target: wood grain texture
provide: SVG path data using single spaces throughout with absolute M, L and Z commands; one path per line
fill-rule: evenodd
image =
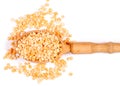
M 70 45 L 70 52 L 74 54 L 85 54 L 96 53 L 100 52 L 107 53 L 111 53 L 120 52 L 120 43 L 114 43 L 110 42 L 106 43 L 99 43 L 85 42 L 71 42 Z

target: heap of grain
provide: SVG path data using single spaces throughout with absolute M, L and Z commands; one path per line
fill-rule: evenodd
M 12 59 L 12 60 L 20 58 L 26 59 L 27 62 L 19 64 L 19 66 L 12 66 L 12 65 L 8 63 L 5 67 L 5 70 L 9 69 L 13 72 L 16 72 L 23 73 L 27 76 L 31 76 L 33 79 L 42 80 L 49 79 L 53 79 L 61 75 L 64 70 L 66 65 L 66 61 L 64 59 L 60 58 L 63 50 L 62 45 L 64 42 L 69 41 L 70 34 L 68 32 L 64 27 L 64 25 L 62 21 L 63 16 L 61 16 L 59 17 L 57 12 L 55 12 L 50 8 L 48 3 L 47 3 L 41 7 L 38 11 L 32 14 L 25 15 L 24 17 L 20 17 L 19 19 L 13 20 L 16 22 L 16 26 L 15 26 L 13 31 L 8 38 L 8 40 L 12 41 L 11 46 L 11 47 L 6 54 L 4 58 Z M 54 67 L 46 67 L 47 63 L 51 63 L 54 64 Z M 35 66 L 31 65 L 32 62 L 35 62 Z M 49 17 L 49 19 L 46 18 Z

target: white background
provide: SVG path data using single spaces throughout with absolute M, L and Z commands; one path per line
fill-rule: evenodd
M 68 67 L 66 73 L 65 73 L 60 77 L 55 80 L 51 81 L 45 81 L 40 84 L 37 84 L 37 82 L 32 80 L 31 79 L 24 76 L 25 75 L 20 75 L 16 73 L 14 74 L 9 71 L 4 71 L 3 68 L 5 64 L 5 60 L 3 60 L 3 57 L 6 51 L 5 50 L 7 37 L 11 30 L 14 25 L 15 24 L 11 22 L 11 18 L 17 18 L 26 14 L 34 12 L 44 3 L 44 0 L 0 0 L 0 56 L 0 86 L 24 86 L 22 85 L 31 86 L 61 86 L 112 86 L 120 86 L 120 53 L 108 54 L 102 53 L 92 54 L 72 55 L 67 55 L 69 56 L 73 56 L 74 60 L 68 63 Z M 50 4 L 53 9 L 61 14 L 65 15 L 65 19 L 64 21 L 67 28 L 70 32 L 73 35 L 72 40 L 81 41 L 102 42 L 110 42 L 108 41 L 116 42 L 120 42 L 120 0 L 51 0 Z M 71 77 L 70 77 L 66 74 L 70 71 L 74 73 L 75 74 Z

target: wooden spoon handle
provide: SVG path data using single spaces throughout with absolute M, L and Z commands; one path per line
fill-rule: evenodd
M 109 53 L 120 52 L 120 43 L 114 43 L 110 42 L 106 43 L 99 43 L 85 42 L 71 42 L 70 45 L 70 52 L 74 54 L 87 54 L 100 52 Z

